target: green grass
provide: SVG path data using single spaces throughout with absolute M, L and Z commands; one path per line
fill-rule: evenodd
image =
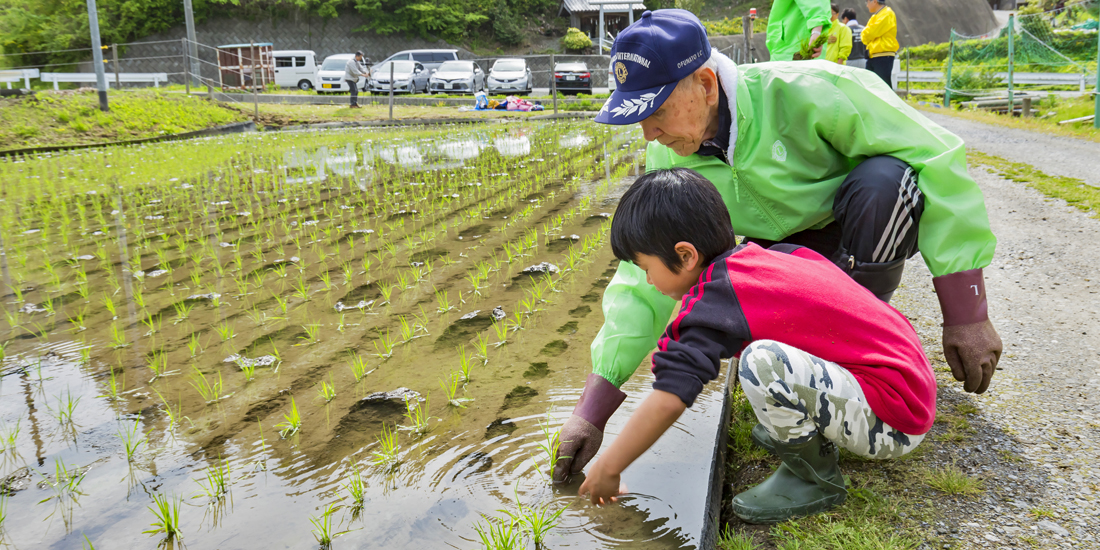
M 937 103 L 942 105 L 942 94 L 937 96 L 928 96 L 924 99 L 914 97 L 908 101 L 911 105 L 920 110 L 943 114 L 984 123 L 1100 142 L 1100 130 L 1096 129 L 1091 121 L 1059 125 L 1059 122 L 1094 114 L 1095 106 L 1094 100 L 1088 96 L 1069 98 L 1057 97 L 1044 99 L 1033 106 L 1033 110 L 1038 112 L 1040 116 L 1027 118 L 1013 117 L 979 109 L 945 109 L 932 107 L 929 103 Z M 917 101 L 924 101 L 927 105 L 919 105 Z
M 982 483 L 980 479 L 969 476 L 953 464 L 936 468 L 925 468 L 920 472 L 921 480 L 927 485 L 937 490 L 950 495 L 973 495 L 982 492 Z
M 755 550 L 759 548 L 755 543 L 752 535 L 743 533 L 734 532 L 728 524 L 720 534 L 717 543 L 718 550 Z
M 967 151 L 969 162 L 982 165 L 1004 178 L 1027 185 L 1050 197 L 1065 200 L 1068 204 L 1091 214 L 1095 217 L 1100 217 L 1100 189 L 1075 178 L 1049 175 L 1025 163 L 1014 162 L 975 151 Z
M 37 93 L 34 100 L 16 99 L 0 99 L 0 141 L 4 148 L 83 144 L 147 138 L 196 130 L 247 119 L 240 113 L 200 99 L 153 91 L 128 91 L 109 93 L 110 112 L 99 112 L 97 95 L 93 93 L 62 95 L 46 92 Z

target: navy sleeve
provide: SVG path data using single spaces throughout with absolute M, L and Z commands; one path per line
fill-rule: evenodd
M 716 261 L 704 272 L 698 284 L 684 297 L 679 315 L 667 328 L 665 333 L 658 343 L 658 350 L 653 357 L 654 388 L 677 395 L 688 408 L 692 405 L 705 384 L 717 377 L 720 369 L 720 359 L 732 357 L 740 352 L 745 342 L 752 340 L 748 325 L 740 306 L 723 261 Z

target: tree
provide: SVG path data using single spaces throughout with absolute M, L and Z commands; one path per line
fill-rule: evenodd
M 592 41 L 588 36 L 578 29 L 570 27 L 567 32 L 566 35 L 562 37 L 561 42 L 562 46 L 567 50 L 581 50 L 592 46 Z

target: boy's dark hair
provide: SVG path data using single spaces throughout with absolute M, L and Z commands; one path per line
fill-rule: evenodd
M 831 11 L 835 12 L 839 14 L 841 11 L 839 7 L 836 3 L 832 3 L 831 6 Z
M 858 20 L 856 14 L 855 10 L 852 8 L 845 8 L 841 13 L 839 17 L 844 18 L 850 20 Z
M 610 240 L 614 255 L 620 260 L 634 262 L 639 254 L 657 256 L 673 273 L 679 273 L 682 261 L 675 251 L 675 244 L 682 241 L 694 244 L 705 265 L 737 244 L 728 211 L 720 194 L 713 184 L 697 172 L 683 167 L 651 171 L 638 178 L 621 198 L 612 223 Z

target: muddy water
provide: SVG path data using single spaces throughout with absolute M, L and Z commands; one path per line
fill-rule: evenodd
M 602 323 L 599 301 L 616 264 L 602 237 L 617 198 L 643 162 L 637 134 L 585 123 L 492 128 L 251 136 L 26 160 L 0 165 L 6 328 L 0 395 L 0 436 L 13 433 L 14 447 L 0 454 L 0 471 L 8 493 L 4 540 L 20 547 L 80 547 L 85 536 L 100 548 L 155 545 L 164 536 L 148 534 L 154 494 L 183 499 L 179 528 L 190 547 L 316 547 L 312 523 L 331 503 L 334 546 L 368 548 L 479 547 L 475 524 L 521 505 L 567 509 L 545 540 L 550 548 L 692 547 L 701 528 L 713 429 L 722 394 L 714 385 L 655 448 L 622 476 L 632 494 L 619 506 L 597 509 L 574 497 L 580 481 L 558 487 L 546 483 L 544 429 L 555 431 L 568 416 L 589 371 L 588 346 Z M 631 397 L 607 427 L 615 435 L 649 389 L 645 367 L 625 387 Z M 383 428 L 396 428 L 400 446 L 394 469 L 374 463 Z M 461 354 L 470 358 L 469 381 L 458 386 L 465 409 L 449 404 L 440 383 L 461 370 Z M 230 468 L 229 493 L 214 498 L 203 491 L 208 467 L 225 462 Z M 50 487 L 57 464 L 84 477 L 72 492 Z M 356 507 L 346 487 L 357 468 L 366 484 L 365 501 Z M 145 442 L 128 461 L 120 432 L 134 427 Z M 302 418 L 297 434 L 278 435 L 293 402 Z M 411 402 L 430 417 L 419 431 L 406 416 Z M 368 372 L 358 383 L 349 365 L 354 354 Z M 239 366 L 263 358 L 250 381 Z M 523 273 L 544 261 L 556 266 L 551 273 Z M 376 396 L 405 388 L 409 400 Z M 335 389 L 331 401 L 320 395 L 323 384 Z M 71 421 L 62 412 L 78 397 Z M 221 379 L 213 395 L 199 390 Z

